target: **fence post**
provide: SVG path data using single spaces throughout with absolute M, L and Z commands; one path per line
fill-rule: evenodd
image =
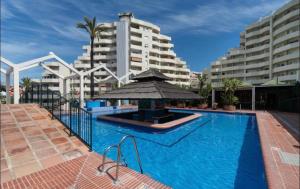
M 61 121 L 61 96 L 59 94 L 59 118 Z
M 47 108 L 49 111 L 49 93 L 48 95 L 49 91 L 49 86 L 47 84 L 47 93 L 46 91 L 47 95 Z
M 54 100 L 53 96 L 54 92 L 52 92 L 52 100 L 51 104 L 52 108 L 51 106 L 52 119 L 54 119 Z
M 88 113 L 89 117 L 89 121 L 90 133 L 90 140 L 89 147 L 89 151 L 92 151 L 92 129 L 93 131 L 92 122 L 92 114 L 90 113 Z
M 72 133 L 72 112 L 71 107 L 72 109 L 71 102 L 70 100 L 69 102 L 69 122 L 70 126 L 69 131 L 70 129 L 70 135 L 69 133 L 70 137 Z
M 78 119 L 77 123 L 78 123 L 77 127 L 77 131 L 79 136 L 81 135 L 81 111 L 79 107 L 77 107 L 77 111 Z
M 31 87 L 31 103 L 33 103 L 33 84 Z
M 39 99 L 40 90 L 40 86 L 38 84 L 37 87 L 37 98 L 36 96 L 38 105 L 40 101 L 39 102 L 40 97 Z
M 43 89 L 41 84 L 39 84 L 39 104 L 41 108 L 42 106 L 42 95 Z

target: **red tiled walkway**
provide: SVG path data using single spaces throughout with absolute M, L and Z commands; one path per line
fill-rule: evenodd
M 81 157 L 70 160 L 40 171 L 22 177 L 15 180 L 12 180 L 5 183 L 2 183 L 1 188 L 6 189 L 21 188 L 19 189 L 32 188 L 60 188 L 78 188 L 82 189 L 86 188 L 88 189 L 92 188 L 105 189 L 140 189 L 144 188 L 151 189 L 166 189 L 170 187 L 168 187 L 148 177 L 149 176 L 142 175 L 126 167 L 121 167 L 119 177 L 119 181 L 114 185 L 112 181 L 105 173 L 101 174 L 98 172 L 97 167 L 102 160 L 102 156 L 95 153 L 88 153 L 90 154 Z M 116 171 L 113 168 L 112 171 Z
M 280 155 L 281 152 L 292 154 L 297 156 L 299 153 L 300 146 L 298 141 L 286 130 L 284 126 L 269 113 L 267 112 L 256 112 L 259 127 L 259 131 L 262 148 L 264 161 L 266 169 L 266 172 L 268 183 L 270 189 L 276 188 L 291 189 L 299 189 L 299 166 L 291 164 L 285 163 Z M 298 164 L 300 160 L 298 155 Z
M 30 104 L 24 105 L 1 105 L 1 182 L 5 182 L 9 180 L 21 177 L 68 160 L 75 157 L 82 155 L 88 152 L 88 148 L 84 145 L 75 137 L 70 137 L 63 131 L 64 127 L 56 120 L 52 120 L 45 109 L 41 109 L 38 105 Z

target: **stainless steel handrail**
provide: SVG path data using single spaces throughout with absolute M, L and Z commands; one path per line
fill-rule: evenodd
M 111 149 L 116 148 L 117 148 L 117 154 L 116 171 L 115 177 L 114 179 L 111 175 L 110 177 L 116 182 L 118 181 L 119 171 L 119 167 L 121 162 L 121 158 L 122 154 L 121 147 L 124 142 L 127 138 L 131 138 L 134 145 L 135 150 L 136 154 L 136 158 L 138 162 L 140 170 L 140 173 L 143 174 L 143 171 L 141 162 L 140 157 L 137 146 L 136 141 L 134 136 L 130 135 L 127 135 L 123 137 L 118 144 L 119 145 L 112 145 L 106 148 L 104 151 L 102 159 L 102 164 L 98 166 L 98 170 L 101 172 L 104 172 L 104 167 L 106 162 L 105 162 L 107 154 Z
M 101 173 L 102 172 L 104 171 L 104 167 L 107 154 L 112 148 L 116 148 L 118 151 L 118 157 L 119 155 L 119 145 L 112 145 L 108 147 L 104 150 L 104 152 L 102 158 L 102 163 L 99 167 L 98 165 L 98 169 Z
M 136 143 L 135 137 L 131 135 L 127 135 L 123 137 L 120 141 L 118 145 L 118 157 L 117 161 L 116 174 L 115 181 L 119 180 L 118 179 L 119 169 L 121 154 L 121 146 L 123 143 L 127 138 L 131 138 L 135 148 L 136 153 L 136 157 L 139 165 L 141 175 L 142 173 L 143 175 L 143 171 L 140 158 L 138 150 Z

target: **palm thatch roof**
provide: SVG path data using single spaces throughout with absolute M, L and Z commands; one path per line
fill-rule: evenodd
M 137 75 L 132 78 L 134 80 L 141 81 L 143 81 L 148 80 L 146 81 L 153 80 L 157 80 L 162 81 L 166 80 L 170 80 L 172 79 L 168 77 L 156 69 L 153 69 L 152 68 L 148 69 L 148 70 L 141 73 Z
M 149 70 L 137 75 L 132 79 L 137 81 L 125 85 L 119 88 L 103 94 L 95 98 L 100 99 L 117 99 L 128 100 L 133 99 L 131 100 L 152 99 L 188 99 L 192 100 L 193 99 L 202 99 L 199 95 L 187 90 L 181 88 L 175 85 L 173 85 L 165 81 L 171 79 L 166 76 L 157 70 L 153 69 L 149 69 Z

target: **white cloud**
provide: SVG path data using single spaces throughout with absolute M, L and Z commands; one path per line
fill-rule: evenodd
M 44 32 L 46 28 L 54 33 L 58 36 L 61 36 L 72 40 L 81 41 L 86 40 L 86 37 L 83 32 L 76 28 L 77 19 L 67 15 L 60 13 L 66 11 L 68 7 L 63 6 L 61 3 L 57 3 L 49 1 L 36 1 L 29 3 L 25 1 L 15 0 L 11 0 L 10 5 L 23 14 L 31 18 L 33 22 L 37 23 L 40 26 L 34 30 L 38 33 L 40 29 L 40 33 Z
M 4 20 L 12 18 L 15 16 L 6 6 L 7 5 L 3 2 L 2 4 L 1 2 L 1 20 Z
M 82 30 L 79 29 L 72 25 L 70 26 L 51 26 L 53 29 L 61 35 L 68 38 L 79 41 L 87 41 L 88 38 L 89 40 L 87 33 Z
M 49 52 L 53 52 L 58 55 L 63 59 L 65 58 L 63 57 L 68 57 L 76 55 L 79 48 L 70 46 L 64 46 L 60 44 L 39 43 L 33 42 L 28 43 L 19 41 L 20 42 L 3 42 L 2 40 L 1 45 L 1 56 L 2 56 L 14 62 L 22 62 L 27 60 L 28 59 L 36 58 L 42 56 L 46 56 Z M 26 60 L 24 60 L 24 57 L 26 57 Z
M 167 16 L 164 20 L 159 23 L 164 30 L 170 33 L 171 32 L 181 31 L 206 34 L 218 32 L 231 32 L 241 28 L 248 24 L 249 20 L 257 19 L 262 16 L 269 14 L 274 10 L 283 5 L 285 1 L 279 0 L 274 0 L 272 3 L 263 1 L 251 6 L 245 4 L 241 4 L 227 3 L 223 1 L 219 3 L 213 3 L 206 5 L 197 7 L 193 10 L 183 11 L 175 14 L 171 14 Z

